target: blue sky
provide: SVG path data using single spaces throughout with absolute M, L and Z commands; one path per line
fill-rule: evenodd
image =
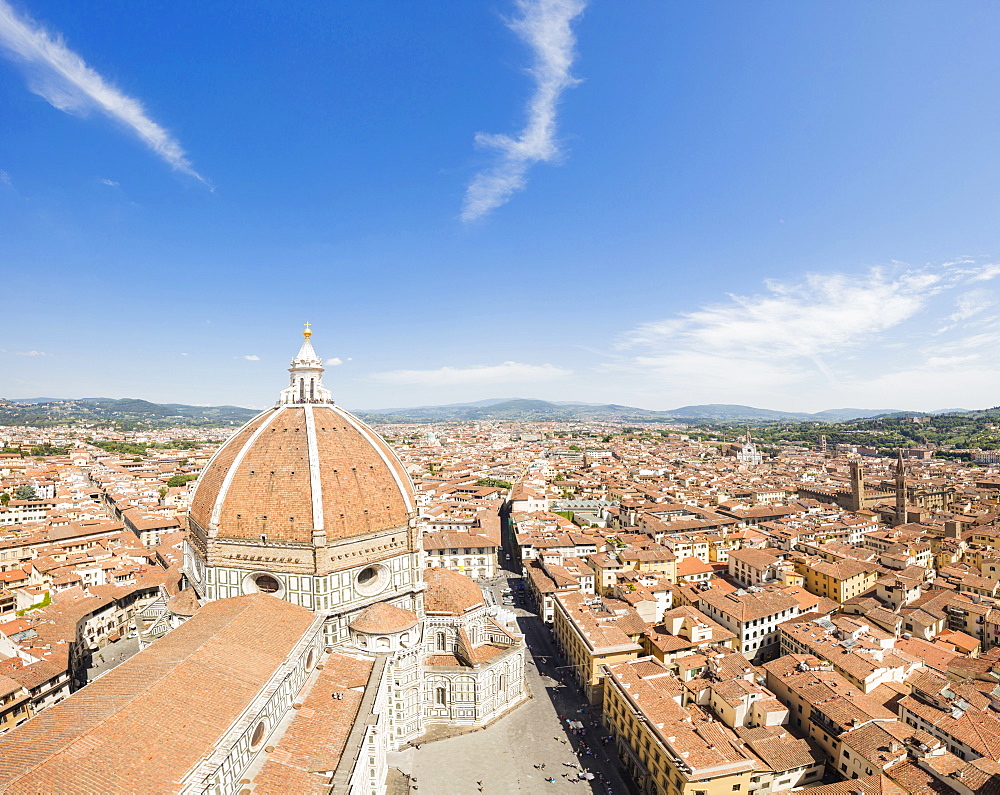
M 801 410 L 848 406 L 922 409 L 999 404 L 1000 165 L 996 134 L 1000 112 L 1000 6 L 990 2 L 690 2 L 582 0 L 370 0 L 327 4 L 0 0 L 0 246 L 5 300 L 0 320 L 0 396 L 134 396 L 156 401 L 264 406 L 275 399 L 305 320 L 313 324 L 316 351 L 332 360 L 326 379 L 340 403 L 352 408 L 430 404 L 509 396 L 619 403 L 662 409 L 707 401 Z

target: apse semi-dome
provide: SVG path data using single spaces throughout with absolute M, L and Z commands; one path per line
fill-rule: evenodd
M 301 349 L 291 365 L 291 385 L 282 392 L 278 404 L 253 418 L 219 449 L 203 470 L 191 502 L 189 518 L 207 537 L 312 544 L 320 537 L 327 543 L 406 526 L 415 511 L 413 488 L 405 469 L 390 447 L 362 421 L 335 405 L 330 392 L 322 386 L 322 360 L 314 353 L 308 328 Z
M 350 622 L 349 627 L 353 631 L 372 635 L 397 633 L 409 630 L 416 626 L 419 618 L 412 612 L 386 602 L 376 602 L 363 610 Z

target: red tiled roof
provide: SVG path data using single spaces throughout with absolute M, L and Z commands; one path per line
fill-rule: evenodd
M 0 792 L 176 792 L 184 775 L 207 754 L 280 666 L 286 663 L 288 655 L 315 619 L 311 612 L 268 595 L 257 594 L 210 602 L 186 623 L 77 693 L 0 737 Z

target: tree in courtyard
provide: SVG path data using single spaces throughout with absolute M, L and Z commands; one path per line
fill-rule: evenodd
M 33 485 L 21 485 L 15 488 L 13 497 L 17 500 L 35 500 L 39 498 Z

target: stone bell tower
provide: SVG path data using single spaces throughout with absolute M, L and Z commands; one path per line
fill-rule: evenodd
M 897 462 L 895 469 L 895 521 L 896 525 L 907 523 L 907 518 L 906 508 L 907 500 L 906 471 L 902 448 L 898 450 Z
M 851 510 L 856 512 L 865 507 L 865 483 L 862 463 L 859 461 L 851 461 L 849 465 L 850 469 L 851 501 Z

